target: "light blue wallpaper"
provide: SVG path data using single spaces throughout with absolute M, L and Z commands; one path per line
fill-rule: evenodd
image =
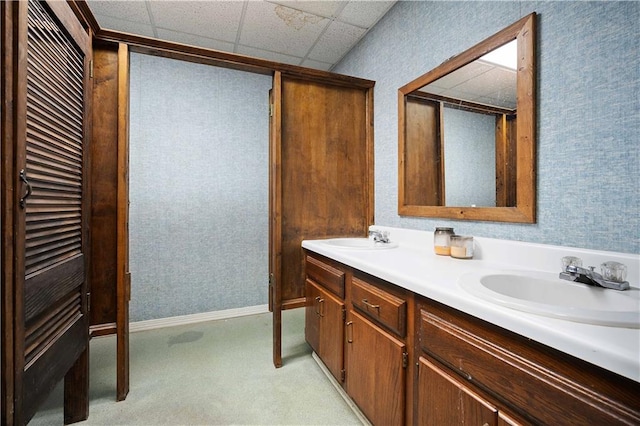
M 131 54 L 130 133 L 130 266 L 132 277 L 131 321 L 135 321 L 267 304 L 268 249 L 268 91 L 271 87 L 271 77 L 145 55 Z
M 445 184 L 445 204 L 449 206 L 496 206 L 495 129 L 495 116 L 457 109 L 445 106 L 443 110 L 444 132 Z
M 640 53 L 640 2 L 500 2 L 400 1 L 343 60 L 333 71 L 375 80 L 375 204 L 376 224 L 428 230 L 441 225 L 452 225 L 459 233 L 507 239 L 640 254 Z M 399 217 L 397 212 L 397 89 L 455 54 L 465 50 L 534 10 L 538 15 L 538 219 L 535 225 L 520 225 Z

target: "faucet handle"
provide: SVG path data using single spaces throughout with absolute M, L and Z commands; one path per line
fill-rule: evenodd
M 562 259 L 562 271 L 567 270 L 568 265 L 569 266 L 573 266 L 582 267 L 582 259 L 578 257 L 572 256 L 564 256 Z

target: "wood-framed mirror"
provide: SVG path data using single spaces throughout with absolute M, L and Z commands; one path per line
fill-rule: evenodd
M 468 220 L 525 223 L 535 223 L 536 209 L 536 110 L 535 13 L 532 13 L 466 51 L 451 58 L 437 67 L 400 88 L 398 93 L 399 167 L 398 211 L 400 215 Z M 491 56 L 504 51 L 509 51 L 512 46 L 510 62 L 506 63 Z

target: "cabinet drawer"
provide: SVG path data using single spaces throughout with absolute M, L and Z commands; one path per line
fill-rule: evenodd
M 333 267 L 332 266 L 313 257 L 307 255 L 306 260 L 305 271 L 307 276 L 327 289 L 342 299 L 344 299 L 344 293 L 345 273 L 342 271 Z
M 406 336 L 406 321 L 407 301 L 366 282 L 354 277 L 352 280 L 351 293 L 351 297 L 353 306 L 368 317 L 376 321 L 401 337 Z

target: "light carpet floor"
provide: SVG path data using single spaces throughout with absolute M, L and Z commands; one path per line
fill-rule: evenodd
M 116 343 L 115 336 L 96 338 L 91 341 L 90 412 L 88 420 L 77 424 L 103 425 L 361 425 L 360 420 L 312 358 L 310 349 L 304 339 L 304 309 L 283 311 L 283 368 L 275 369 L 272 362 L 272 327 L 271 314 L 261 314 L 216 321 L 130 333 L 130 393 L 125 401 L 115 402 L 116 367 L 115 354 Z M 32 420 L 29 425 L 59 425 L 63 424 L 62 389 L 60 384 Z

